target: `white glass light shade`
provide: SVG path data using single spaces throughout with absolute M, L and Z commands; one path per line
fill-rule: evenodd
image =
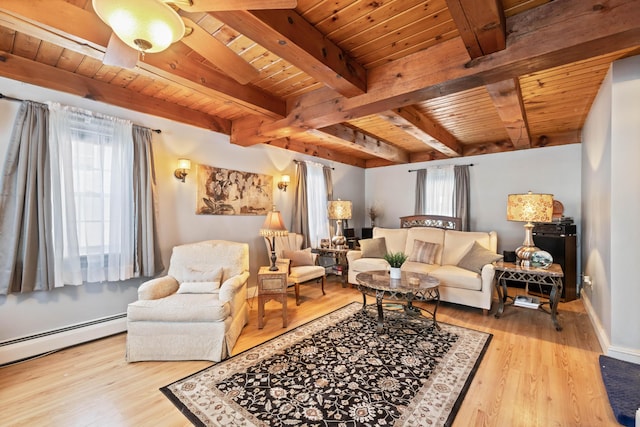
M 281 180 L 281 182 L 288 184 L 290 183 L 290 176 L 288 175 L 282 175 Z
M 164 50 L 184 36 L 185 30 L 184 23 L 179 15 L 167 4 L 158 0 L 92 0 L 93 8 L 101 19 L 108 25 L 121 40 L 131 47 L 146 53 L 154 53 Z
M 190 171 L 191 167 L 191 163 L 189 159 L 180 158 L 182 159 L 178 159 L 178 168 L 187 172 Z

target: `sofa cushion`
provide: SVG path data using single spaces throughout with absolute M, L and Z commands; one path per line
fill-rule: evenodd
M 382 258 L 362 258 L 355 260 L 349 264 L 349 270 L 356 272 L 361 272 L 377 270 L 388 270 L 389 266 L 388 262 Z
M 441 266 L 437 264 L 427 264 L 419 262 L 406 261 L 402 266 L 402 271 L 418 273 L 428 274 L 437 269 Z
M 441 287 L 442 286 L 478 291 L 482 290 L 482 279 L 481 275 L 459 267 L 451 265 L 444 265 L 435 269 L 428 274 L 440 280 Z
M 216 293 L 220 287 L 220 281 L 203 281 L 201 282 L 185 282 L 181 283 L 176 293 L 184 294 L 185 293 L 199 294 L 208 293 Z
M 489 264 L 502 258 L 502 255 L 494 253 L 476 242 L 474 242 L 470 249 L 466 253 L 457 265 L 462 268 L 479 273 L 481 273 L 482 268 L 484 265 Z
M 230 308 L 228 303 L 220 301 L 217 294 L 175 294 L 168 297 L 154 300 L 139 300 L 129 304 L 127 310 L 127 317 L 128 321 L 150 321 L 173 322 L 200 322 L 223 321 L 230 315 Z
M 304 266 L 315 265 L 314 255 L 311 251 L 311 247 L 307 249 L 294 251 L 288 250 L 283 251 L 284 258 L 291 260 L 291 267 L 300 266 Z
M 421 240 L 414 240 L 413 248 L 408 258 L 408 261 L 423 263 L 428 264 L 435 264 L 436 255 L 439 250 L 440 246 L 439 244 L 429 242 L 425 242 Z
M 362 258 L 383 258 L 387 251 L 386 244 L 386 240 L 383 236 L 382 238 L 378 238 L 364 239 L 359 241 L 360 246 L 362 253 Z
M 458 263 L 473 244 L 475 242 L 477 242 L 487 249 L 491 248 L 490 235 L 485 232 L 468 232 L 448 230 L 445 232 L 442 259 L 441 265 L 457 265 Z
M 375 227 L 373 230 L 373 238 L 381 237 L 385 237 L 386 247 L 386 252 L 394 253 L 401 252 L 405 252 L 406 243 L 407 237 L 407 229 L 389 229 L 385 228 Z

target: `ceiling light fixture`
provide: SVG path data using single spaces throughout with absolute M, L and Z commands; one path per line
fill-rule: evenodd
M 110 26 L 116 35 L 126 44 L 142 53 L 156 53 L 164 50 L 184 36 L 185 32 L 184 22 L 174 9 L 160 0 L 92 0 L 93 7 L 100 19 Z

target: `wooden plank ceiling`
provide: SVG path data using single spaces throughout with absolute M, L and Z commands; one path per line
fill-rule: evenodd
M 579 143 L 585 118 L 611 62 L 640 52 L 640 1 L 631 0 L 298 0 L 295 9 L 281 10 L 178 12 L 203 30 L 205 44 L 218 50 L 214 60 L 206 60 L 195 36 L 173 44 L 168 50 L 139 58 L 135 68 L 127 69 L 101 63 L 112 31 L 94 14 L 90 0 L 2 0 L 0 7 L 0 76 L 70 93 L 228 134 L 232 143 L 244 146 L 263 143 L 360 167 L 371 167 L 564 144 Z M 242 73 L 249 82 L 239 82 Z

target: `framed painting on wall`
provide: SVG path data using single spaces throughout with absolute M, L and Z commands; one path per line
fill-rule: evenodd
M 268 175 L 231 170 L 204 165 L 197 165 L 197 195 L 196 214 L 221 215 L 265 215 L 271 210 L 273 194 L 272 188 L 273 178 Z

